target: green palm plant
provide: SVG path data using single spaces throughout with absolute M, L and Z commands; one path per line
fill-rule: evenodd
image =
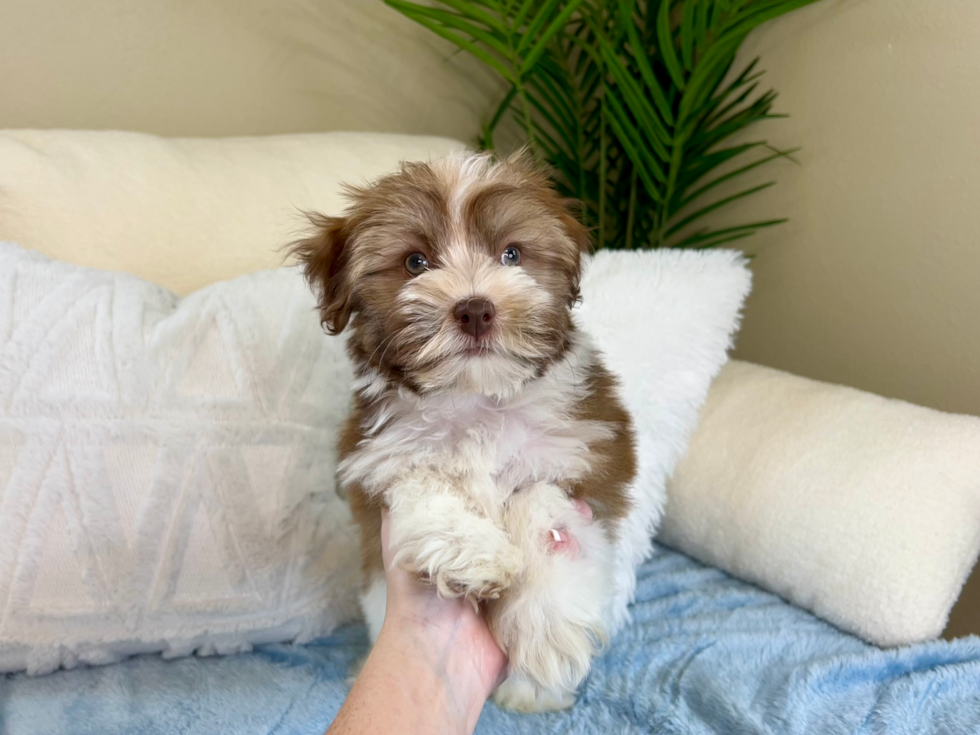
M 758 121 L 779 117 L 772 112 L 775 91 L 760 92 L 757 59 L 739 70 L 733 68 L 741 41 L 758 25 L 816 0 L 439 0 L 424 4 L 405 0 L 384 0 L 388 5 L 486 63 L 506 81 L 510 88 L 484 126 L 480 146 L 494 148 L 494 133 L 507 114 L 515 117 L 535 154 L 551 164 L 563 193 L 582 201 L 582 221 L 594 230 L 597 247 L 632 248 L 662 247 L 707 248 L 734 241 L 786 220 L 773 219 L 717 228 L 705 226 L 703 217 L 773 185 L 774 181 L 730 191 L 745 173 L 793 152 L 774 149 L 763 140 L 731 144 L 730 138 Z

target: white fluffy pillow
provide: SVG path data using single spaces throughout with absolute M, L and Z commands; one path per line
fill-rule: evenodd
M 889 647 L 938 637 L 980 550 L 980 419 L 944 413 L 746 363 L 729 362 L 712 387 L 698 430 L 670 485 L 670 499 L 661 534 L 662 540 L 700 559 L 767 588 L 869 641 Z
M 678 461 L 684 455 L 712 381 L 727 360 L 727 353 L 738 327 L 741 307 L 751 287 L 751 276 L 741 255 L 733 251 L 599 251 L 587 268 L 582 287 L 583 301 L 578 318 L 607 357 L 608 366 L 621 377 L 623 397 L 636 425 L 639 463 L 634 512 L 629 518 L 619 547 L 616 612 L 619 625 L 627 619 L 627 607 L 635 588 L 635 568 L 650 554 L 653 534 L 659 526 L 667 500 L 665 486 Z
M 0 598 L 9 602 L 0 626 L 0 672 L 23 669 L 36 673 L 79 662 L 104 663 L 135 652 L 162 650 L 170 654 L 236 651 L 257 641 L 307 639 L 353 616 L 358 561 L 347 508 L 334 496 L 334 440 L 348 402 L 349 371 L 341 340 L 322 335 L 308 288 L 294 269 L 259 273 L 209 287 L 182 300 L 137 278 L 50 262 L 37 254 L 0 243 L 0 312 Z M 637 421 L 640 457 L 636 515 L 623 540 L 618 583 L 620 620 L 624 620 L 636 565 L 650 551 L 650 538 L 663 510 L 665 480 L 684 451 L 711 381 L 724 362 L 750 278 L 741 257 L 729 252 L 667 252 L 598 254 L 586 274 L 580 318 L 623 379 L 624 396 Z

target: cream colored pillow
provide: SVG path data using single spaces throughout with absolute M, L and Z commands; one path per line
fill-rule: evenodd
M 340 184 L 363 182 L 395 168 L 400 160 L 438 158 L 464 145 L 452 139 L 371 133 L 332 133 L 220 139 L 170 139 L 125 131 L 0 131 L 0 241 L 15 242 L 59 260 L 90 267 L 131 273 L 183 296 L 214 282 L 281 265 L 282 256 L 278 249 L 305 225 L 300 211 L 312 209 L 334 214 L 343 208 Z
M 690 555 L 771 590 L 845 629 L 881 646 L 902 645 L 938 637 L 980 550 L 980 418 L 941 412 L 735 360 L 715 379 L 686 455 L 672 477 L 660 539 Z

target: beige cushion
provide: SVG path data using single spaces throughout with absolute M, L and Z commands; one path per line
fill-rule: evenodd
M 463 145 L 450 139 L 369 133 L 334 133 L 222 139 L 171 139 L 127 132 L 37 131 L 0 131 L 0 241 L 14 242 L 59 260 L 95 268 L 129 272 L 183 296 L 211 283 L 279 265 L 283 261 L 279 249 L 305 225 L 300 211 L 313 209 L 335 214 L 343 208 L 340 182 L 360 183 L 394 168 L 400 160 L 437 158 Z
M 660 539 L 686 553 L 774 591 L 851 632 L 880 645 L 901 645 L 939 636 L 980 548 L 980 418 L 944 413 L 734 360 L 727 365 L 713 384 L 687 454 L 673 476 Z

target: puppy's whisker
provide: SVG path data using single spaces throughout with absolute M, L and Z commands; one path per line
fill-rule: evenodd
M 391 334 L 384 338 L 378 345 L 367 359 L 367 364 L 375 364 L 371 361 L 373 361 L 374 355 L 387 343 L 389 343 L 395 338 L 396 334 Z M 383 365 L 383 360 L 384 354 L 382 354 L 382 360 L 379 361 L 378 365 Z
M 380 359 L 379 362 L 380 365 L 385 365 L 385 358 L 388 350 L 390 346 L 394 343 L 394 339 L 390 339 L 387 346 L 385 347 Z M 392 338 L 397 335 L 392 334 Z

